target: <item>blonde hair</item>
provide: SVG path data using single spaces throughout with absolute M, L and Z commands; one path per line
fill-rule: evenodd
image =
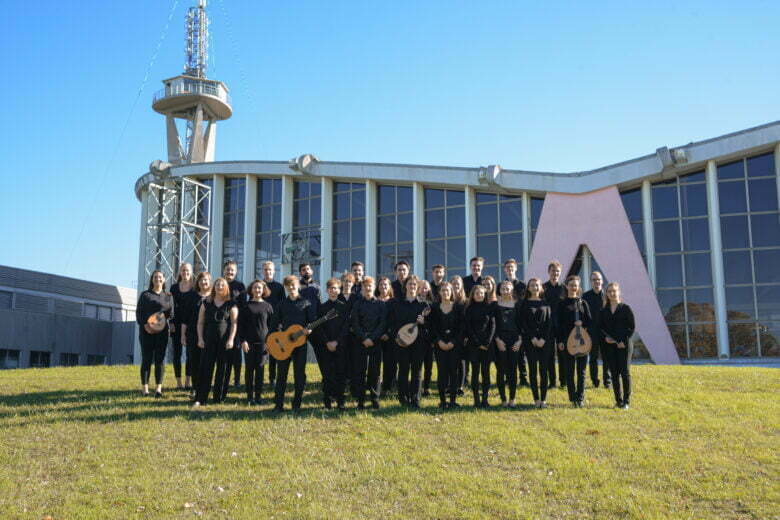
M 505 280 L 501 282 L 498 288 L 498 298 L 502 301 L 516 301 L 516 298 L 514 290 L 514 284 L 509 280 Z M 511 290 L 508 299 L 504 298 L 500 289 L 505 285 L 511 286 Z
M 213 283 L 211 289 L 211 293 L 209 297 L 212 302 L 218 297 L 225 301 L 230 300 L 230 289 L 229 285 L 227 281 L 224 277 L 218 277 Z M 217 286 L 220 281 L 224 282 L 225 286 L 225 290 L 221 294 L 217 292 Z
M 452 301 L 456 303 L 466 304 L 470 296 L 465 294 L 465 289 L 462 277 L 458 275 L 455 275 L 451 277 L 449 282 L 452 287 L 453 296 Z M 457 280 L 459 283 L 460 291 L 456 291 L 454 282 Z
M 486 301 L 493 302 L 497 301 L 496 290 L 497 292 L 497 285 L 495 280 L 492 276 L 488 275 L 484 277 L 481 285 L 485 288 L 487 293 L 486 297 Z M 488 288 L 485 284 L 485 282 L 490 282 L 492 286 L 492 290 Z
M 609 298 L 606 294 L 611 287 L 613 287 L 618 290 L 617 303 L 622 303 L 621 290 L 619 283 L 617 282 L 610 282 L 607 286 L 605 290 L 606 303 L 610 303 Z

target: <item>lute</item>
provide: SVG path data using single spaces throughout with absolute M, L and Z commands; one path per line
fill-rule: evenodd
M 575 325 L 575 326 L 570 333 L 567 342 L 567 350 L 570 355 L 577 357 L 581 357 L 586 355 L 591 351 L 592 343 L 589 333 L 580 325 Z M 580 321 L 580 308 L 581 300 L 575 300 L 575 322 Z

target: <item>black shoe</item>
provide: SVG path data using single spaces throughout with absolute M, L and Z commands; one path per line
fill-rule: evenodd
M 379 409 L 380 407 L 379 401 L 377 400 L 372 400 L 371 403 L 371 408 L 374 409 Z
M 594 388 L 598 388 L 600 384 L 600 382 L 598 379 L 593 381 L 592 382 Z
M 623 406 L 623 402 L 621 401 L 616 401 L 615 406 L 615 408 L 622 408 Z
M 479 408 L 481 407 L 481 403 L 479 399 L 474 399 L 474 403 L 473 404 L 474 408 Z
M 284 407 L 283 404 L 276 404 L 273 410 L 275 412 L 282 412 L 284 411 Z
M 465 394 L 464 390 L 461 388 L 457 390 L 457 395 L 460 396 L 464 396 Z
M 630 408 L 629 403 L 628 401 L 624 401 L 621 407 L 623 409 L 628 410 Z
M 399 395 L 398 400 L 399 400 L 399 404 L 403 407 L 408 406 L 409 402 L 405 396 L 403 396 Z
M 323 402 L 325 410 L 326 409 L 332 409 L 332 402 L 330 399 L 328 399 Z
M 555 383 L 553 382 L 549 382 L 547 388 L 550 389 L 551 389 L 555 387 Z
M 562 382 L 559 383 L 559 388 L 562 389 L 566 388 L 567 387 L 566 383 Z
M 444 410 L 448 408 L 448 405 L 446 401 L 440 401 L 439 405 L 437 406 L 441 409 Z
M 363 410 L 365 408 L 364 404 L 365 403 L 361 401 L 357 403 L 357 409 L 359 410 Z
M 459 408 L 460 406 L 461 405 L 457 403 L 454 398 L 450 400 L 448 408 Z
M 344 411 L 345 409 L 345 404 L 343 400 L 341 400 L 337 402 L 337 409 L 340 411 Z
M 410 406 L 410 407 L 414 409 L 418 409 L 420 408 L 420 404 L 418 400 L 415 399 L 411 401 Z
M 604 384 L 604 388 L 607 389 L 611 388 L 611 381 L 607 381 L 605 380 Z
M 155 398 L 162 398 L 163 396 L 162 392 L 158 391 L 156 391 L 155 394 Z
M 528 381 L 524 378 L 521 378 L 519 385 L 521 387 L 528 387 L 529 385 Z

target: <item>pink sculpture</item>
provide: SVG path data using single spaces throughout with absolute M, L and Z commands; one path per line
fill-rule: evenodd
M 587 246 L 608 279 L 619 283 L 625 301 L 632 307 L 636 322 L 636 328 L 655 364 L 679 364 L 679 358 L 650 281 L 618 191 L 615 186 L 577 195 L 547 192 L 525 277 L 536 277 L 547 280 L 546 268 L 550 260 L 557 259 L 562 263 L 564 276 L 571 266 L 581 245 Z

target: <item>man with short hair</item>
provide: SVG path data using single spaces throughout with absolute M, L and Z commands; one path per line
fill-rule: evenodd
M 598 271 L 593 271 L 590 276 L 591 285 L 591 289 L 584 293 L 582 297 L 587 303 L 591 313 L 591 325 L 588 331 L 591 337 L 592 342 L 592 346 L 588 361 L 590 377 L 592 383 L 595 388 L 598 388 L 600 383 L 598 376 L 598 362 L 602 337 L 601 336 L 600 317 L 602 308 L 606 305 L 606 297 L 603 287 L 603 275 Z M 602 354 L 603 378 L 605 388 L 609 388 L 611 385 L 610 373 L 608 369 L 608 365 Z
M 263 298 L 273 307 L 275 314 L 281 301 L 285 298 L 285 291 L 281 283 L 274 280 L 275 272 L 275 265 L 273 261 L 265 261 L 262 265 L 263 280 L 270 292 L 268 296 Z M 275 383 L 276 377 L 277 361 L 273 356 L 269 356 L 269 383 L 272 389 Z
M 237 262 L 229 258 L 223 265 L 223 276 L 228 283 L 230 292 L 230 297 L 235 303 L 240 315 L 248 298 L 245 285 L 240 281 L 236 279 L 237 273 Z M 223 400 L 227 395 L 230 384 L 231 371 L 235 373 L 234 380 L 234 384 L 237 389 L 240 385 L 240 378 L 242 363 L 242 349 L 238 348 L 234 348 L 230 354 L 230 361 L 226 367 L 222 395 Z M 241 339 L 237 335 L 236 340 L 236 344 L 240 344 Z
M 560 282 L 562 271 L 562 266 L 560 262 L 556 260 L 552 260 L 548 265 L 548 280 L 543 284 L 544 296 L 544 300 L 550 306 L 552 322 L 555 324 L 556 312 L 559 302 L 566 298 L 567 292 L 565 285 Z M 564 388 L 566 385 L 565 381 L 566 373 L 564 366 L 566 362 L 564 355 L 558 356 L 559 364 L 559 382 L 560 388 Z M 553 358 L 549 364 L 549 376 L 548 387 L 551 388 L 555 386 L 555 359 Z M 557 356 L 557 349 L 554 349 L 554 356 Z
M 467 298 L 469 297 L 472 289 L 475 285 L 481 285 L 483 280 L 482 273 L 485 261 L 483 257 L 477 256 L 470 259 L 470 275 L 464 276 L 463 281 L 465 294 Z
M 394 298 L 398 300 L 404 299 L 405 295 L 404 284 L 410 273 L 410 264 L 405 260 L 400 260 L 395 264 L 394 269 L 396 279 L 390 284 L 393 290 Z
M 526 285 L 523 281 L 517 278 L 517 262 L 514 258 L 510 258 L 504 261 L 503 268 L 506 281 L 510 281 L 513 285 L 514 289 L 514 297 L 518 302 L 525 298 Z M 526 345 L 521 345 L 517 364 L 519 373 L 519 384 L 523 387 L 528 386 L 527 369 L 525 351 Z
M 432 278 L 430 282 L 431 290 L 431 295 L 434 302 L 439 302 L 439 288 L 442 283 L 446 280 L 446 269 L 443 265 L 439 264 L 434 264 L 431 269 L 432 274 Z
M 315 315 L 317 314 L 319 305 L 321 303 L 320 296 L 320 288 L 316 281 L 313 278 L 313 269 L 310 263 L 304 262 L 299 264 L 300 286 L 300 296 L 310 301 L 313 306 Z
M 359 261 L 354 261 L 351 265 L 351 272 L 355 280 L 354 284 L 352 288 L 352 294 L 356 296 L 360 297 L 362 292 L 362 283 L 365 276 L 365 271 L 364 264 Z

